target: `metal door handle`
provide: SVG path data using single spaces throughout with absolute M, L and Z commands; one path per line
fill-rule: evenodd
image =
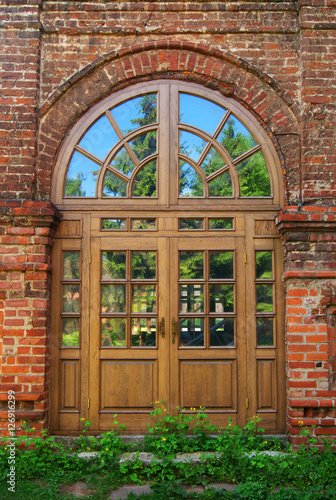
M 159 323 L 159 335 L 160 333 L 163 339 L 165 336 L 165 319 L 163 316 L 161 320 Z
M 172 343 L 175 344 L 175 339 L 177 332 L 177 320 L 174 318 L 172 318 Z

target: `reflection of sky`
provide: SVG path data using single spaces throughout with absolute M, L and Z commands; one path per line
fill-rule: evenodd
M 144 96 L 141 96 L 127 101 L 121 104 L 110 110 L 117 123 L 119 127 L 125 136 L 129 131 L 139 128 L 140 125 L 137 123 L 132 123 L 132 120 L 140 118 L 144 118 L 144 114 L 141 110 L 141 102 L 144 98 Z
M 206 142 L 200 137 L 185 131 L 180 131 L 180 152 L 188 156 L 196 162 L 198 159 L 206 144 Z
M 199 174 L 195 171 L 193 167 L 186 162 L 180 160 L 180 184 L 179 196 L 184 197 L 190 197 L 195 196 L 193 193 L 192 186 L 197 183 L 202 191 L 199 193 L 199 197 L 203 195 L 203 186 Z M 181 181 L 182 178 L 185 184 L 184 187 Z
M 223 117 L 226 110 L 220 106 L 213 103 L 203 98 L 187 94 L 180 93 L 180 122 L 194 126 L 212 135 L 214 132 L 220 121 Z
M 100 119 L 95 122 L 86 133 L 78 145 L 97 157 L 102 160 L 104 160 L 106 156 L 119 139 L 117 135 L 106 116 L 107 115 L 103 115 Z
M 100 166 L 84 156 L 80 152 L 75 151 L 70 162 L 67 175 L 67 179 L 77 179 L 78 177 L 83 175 L 83 179 L 81 185 L 81 189 L 85 192 L 84 196 L 95 196 L 95 189 L 97 176 Z

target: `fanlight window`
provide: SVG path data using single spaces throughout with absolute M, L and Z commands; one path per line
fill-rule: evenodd
M 161 130 L 168 129 L 169 113 L 164 113 L 160 124 L 159 115 L 159 92 L 152 92 L 133 97 L 113 107 L 108 107 L 81 136 L 74 147 L 68 163 L 63 196 L 67 198 L 78 197 L 93 197 L 101 199 L 116 198 L 158 198 L 157 182 L 159 177 L 160 161 L 159 138 Z M 200 197 L 207 198 L 272 197 L 272 192 L 269 171 L 264 157 L 261 144 L 253 134 L 231 110 L 200 96 L 184 92 L 179 92 L 176 128 L 178 135 L 178 150 L 174 153 L 178 175 L 177 197 L 181 199 Z

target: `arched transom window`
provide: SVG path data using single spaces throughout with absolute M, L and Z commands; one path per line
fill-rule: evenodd
M 87 198 L 96 198 L 105 204 L 112 199 L 168 198 L 170 202 L 196 198 L 219 198 L 224 201 L 243 200 L 252 198 L 276 200 L 274 185 L 277 181 L 271 142 L 258 122 L 233 100 L 194 85 L 174 84 L 164 82 L 154 83 L 105 99 L 82 118 L 66 143 L 60 158 L 59 167 L 64 177 L 64 184 L 57 189 L 57 203 L 66 203 L 74 199 L 83 201 Z M 170 194 L 162 193 L 169 186 Z

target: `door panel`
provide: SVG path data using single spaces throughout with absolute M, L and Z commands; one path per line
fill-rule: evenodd
M 244 268 L 242 238 L 182 237 L 170 239 L 170 261 L 172 280 L 171 307 L 173 319 L 173 327 L 177 330 L 176 338 L 172 337 L 171 354 L 171 411 L 176 413 L 176 407 L 186 408 L 190 411 L 201 406 L 206 408 L 214 424 L 222 426 L 226 425 L 231 417 L 234 424 L 243 421 L 246 390 L 244 374 L 246 363 L 244 324 L 244 274 L 236 272 L 238 268 Z
M 144 431 L 150 418 L 149 414 L 153 407 L 153 402 L 165 398 L 167 393 L 166 375 L 168 368 L 164 354 L 164 348 L 167 340 L 163 335 L 161 318 L 166 316 L 165 301 L 161 299 L 165 294 L 161 289 L 161 285 L 167 282 L 167 272 L 164 265 L 167 257 L 167 243 L 165 239 L 136 237 L 107 236 L 103 238 L 95 238 L 92 243 L 92 258 L 91 337 L 91 349 L 90 415 L 94 428 L 103 429 L 112 424 L 115 419 L 114 415 L 118 412 L 118 422 L 123 423 L 137 421 L 135 429 Z

